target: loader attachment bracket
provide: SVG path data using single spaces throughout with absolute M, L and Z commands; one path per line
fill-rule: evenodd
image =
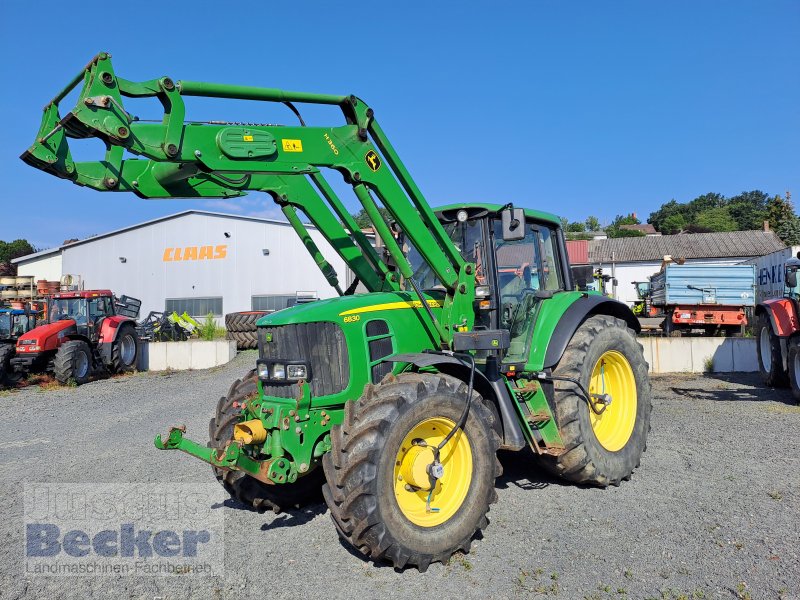
M 234 470 L 240 470 L 262 482 L 268 484 L 293 483 L 297 478 L 298 474 L 289 460 L 282 457 L 277 457 L 262 461 L 252 458 L 245 450 L 245 445 L 239 441 L 231 440 L 222 448 L 210 448 L 184 437 L 186 430 L 185 426 L 171 427 L 165 441 L 159 433 L 155 438 L 154 443 L 155 447 L 161 450 L 179 450 L 203 461 L 219 469 Z

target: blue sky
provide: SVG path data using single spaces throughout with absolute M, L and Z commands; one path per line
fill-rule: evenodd
M 99 50 L 111 51 L 118 75 L 135 81 L 162 76 L 330 93 L 354 93 L 368 101 L 432 205 L 463 201 L 496 201 L 546 209 L 574 220 L 593 214 L 605 222 L 622 213 L 637 212 L 643 219 L 671 197 L 684 202 L 710 190 L 730 196 L 745 190 L 800 194 L 800 6 L 797 0 L 656 2 L 227 2 L 35 3 L 6 0 L 0 4 L 0 75 L 2 79 L 0 145 L 0 239 L 27 238 L 40 248 L 56 245 L 66 238 L 84 237 L 192 207 L 271 216 L 278 214 L 269 200 L 253 194 L 237 203 L 192 200 L 144 201 L 131 194 L 93 192 L 25 166 L 17 157 L 35 137 L 43 105 Z M 250 103 L 188 98 L 188 118 L 293 122 L 293 115 Z M 313 124 L 338 124 L 338 115 L 311 113 Z M 83 142 L 84 157 L 103 149 Z

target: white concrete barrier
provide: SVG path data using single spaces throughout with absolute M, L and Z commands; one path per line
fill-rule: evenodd
M 205 369 L 225 364 L 236 356 L 236 342 L 225 340 L 204 341 L 200 340 L 191 340 L 182 342 L 142 342 L 140 348 L 139 370 L 148 370 L 152 371 Z
M 688 372 L 697 373 L 707 371 L 708 361 L 711 358 L 712 372 L 753 372 L 758 371 L 755 340 L 750 338 L 695 337 L 669 338 L 643 336 L 639 340 L 644 349 L 644 356 L 650 367 L 650 373 L 665 373 Z

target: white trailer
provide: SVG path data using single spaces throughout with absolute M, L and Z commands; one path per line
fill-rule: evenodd
M 756 268 L 756 300 L 757 304 L 769 299 L 782 297 L 784 293 L 784 267 L 787 259 L 798 256 L 800 252 L 800 246 L 792 246 L 766 255 L 748 260 L 745 264 L 754 264 Z

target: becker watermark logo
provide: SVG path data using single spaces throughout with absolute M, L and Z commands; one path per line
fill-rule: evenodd
M 224 523 L 223 510 L 224 492 L 219 486 L 208 484 L 36 484 L 26 483 L 24 487 L 25 575 L 32 575 L 195 575 L 218 576 L 224 573 Z

